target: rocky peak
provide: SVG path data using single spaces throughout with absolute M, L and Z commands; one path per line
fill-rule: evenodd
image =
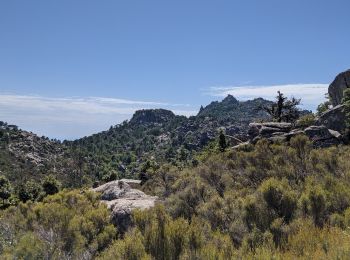
M 160 123 L 164 123 L 169 121 L 175 118 L 175 114 L 171 111 L 163 109 L 146 109 L 144 110 L 139 110 L 135 112 L 131 120 L 130 121 L 131 124 Z
M 227 98 L 226 96 L 222 101 L 223 104 L 238 104 L 239 102 L 235 97 L 229 94 L 228 96 L 227 94 Z
M 340 104 L 341 104 L 342 99 L 343 97 L 343 93 L 346 88 L 350 88 L 350 69 L 346 71 L 342 72 L 337 75 L 334 80 L 329 86 L 328 91 L 329 96 L 334 107 Z
M 215 117 L 218 115 L 216 114 L 221 114 L 234 111 L 238 107 L 240 103 L 236 98 L 231 95 L 226 96 L 222 101 L 216 101 L 212 102 L 208 105 L 199 111 L 198 116 L 204 116 Z

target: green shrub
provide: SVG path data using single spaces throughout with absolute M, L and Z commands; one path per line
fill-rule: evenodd
M 296 122 L 296 127 L 302 128 L 306 128 L 310 126 L 315 124 L 316 120 L 316 118 L 314 114 L 310 113 L 300 117 Z
M 293 216 L 297 207 L 297 201 L 295 192 L 292 191 L 286 180 L 280 181 L 274 178 L 270 178 L 262 183 L 260 190 L 264 199 L 271 210 L 276 212 L 278 217 L 284 218 L 285 221 L 289 222 Z

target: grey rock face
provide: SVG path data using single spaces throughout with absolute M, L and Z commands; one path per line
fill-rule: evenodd
M 116 226 L 121 233 L 125 232 L 131 224 L 131 214 L 132 210 L 137 209 L 144 210 L 153 207 L 158 199 L 158 197 L 154 196 L 150 196 L 139 190 L 131 188 L 127 181 L 131 182 L 131 180 L 120 180 L 118 181 L 112 181 L 93 189 L 93 191 L 101 193 L 102 203 L 105 203 L 112 212 L 112 221 Z
M 288 132 L 292 129 L 292 125 L 289 123 L 268 122 L 267 122 L 265 123 L 250 123 L 249 126 L 248 133 L 251 138 L 255 138 L 256 136 L 260 136 L 267 137 L 279 132 L 284 133 Z
M 304 132 L 310 139 L 313 143 L 313 146 L 319 148 L 324 147 L 328 147 L 334 145 L 340 144 L 341 142 L 341 136 L 339 132 L 332 130 L 330 130 L 324 126 L 310 126 L 304 130 Z
M 269 122 L 265 123 L 251 123 L 249 126 L 250 142 L 254 144 L 258 141 L 264 138 L 268 140 L 272 143 L 281 143 L 285 142 L 290 141 L 290 139 L 298 135 L 307 135 L 312 142 L 313 146 L 317 148 L 322 147 L 328 147 L 332 145 L 336 145 L 342 143 L 342 135 L 337 131 L 330 129 L 323 125 L 317 125 L 311 126 L 303 130 L 301 129 L 292 129 L 292 125 L 288 123 L 282 123 Z
M 292 138 L 298 135 L 304 134 L 306 133 L 302 130 L 298 129 L 295 129 L 285 134 L 285 138 L 286 137 L 288 141 Z
M 333 106 L 336 106 L 340 104 L 343 97 L 343 92 L 346 88 L 350 88 L 350 70 L 347 70 L 337 75 L 333 82 L 330 85 L 328 89 L 329 97 L 330 95 L 331 101 Z
M 94 189 L 94 191 L 100 192 L 102 193 L 101 197 L 103 201 L 104 200 L 110 201 L 116 199 L 121 198 L 126 195 L 125 194 L 131 190 L 130 186 L 126 183 L 123 181 L 113 181 L 105 184 Z
M 328 128 L 334 130 L 341 132 L 342 132 L 346 129 L 345 118 L 345 114 L 343 111 L 343 105 L 339 105 L 327 111 L 320 116 L 316 123 L 318 125 L 323 125 Z
M 309 138 L 313 140 L 318 139 L 326 139 L 331 138 L 333 137 L 325 126 L 310 126 L 304 130 L 304 132 Z
M 46 163 L 55 160 L 55 156 L 62 156 L 63 152 L 62 148 L 56 143 L 49 140 L 45 138 L 40 137 L 30 132 L 21 130 L 17 132 L 11 133 L 11 141 L 8 146 L 9 152 L 19 159 L 24 160 L 36 166 L 42 166 Z M 8 129 L 16 129 L 16 126 L 9 125 Z
M 342 137 L 342 136 L 339 132 L 334 130 L 328 129 L 329 133 L 334 137 L 340 140 Z
M 272 127 L 262 126 L 259 131 L 259 134 L 263 136 L 269 136 L 273 135 L 277 133 L 281 133 L 281 129 Z

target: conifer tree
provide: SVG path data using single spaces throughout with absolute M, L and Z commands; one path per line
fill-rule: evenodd
M 222 132 L 224 131 L 220 131 L 219 138 L 219 149 L 222 153 L 223 152 L 226 150 L 227 146 L 226 138 L 224 133 Z
M 298 119 L 300 115 L 300 111 L 297 107 L 300 103 L 301 100 L 293 97 L 290 99 L 284 96 L 284 94 L 279 91 L 278 90 L 278 94 L 276 97 L 276 101 L 269 107 L 262 107 L 262 109 L 268 113 L 272 118 L 274 120 L 278 122 L 294 122 Z

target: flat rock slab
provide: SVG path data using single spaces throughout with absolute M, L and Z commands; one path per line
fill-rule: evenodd
M 118 199 L 110 201 L 100 201 L 106 204 L 108 208 L 110 208 L 113 212 L 120 211 L 130 211 L 134 209 L 138 209 L 142 210 L 150 208 L 155 206 L 155 203 L 158 199 L 158 197 L 148 196 L 147 198 L 137 199 Z
M 269 122 L 268 122 L 264 122 L 266 123 L 250 123 L 249 126 L 248 132 L 249 136 L 253 138 L 259 135 L 268 136 L 266 135 L 271 135 L 276 132 L 289 132 L 292 128 L 292 124 L 290 123 Z

